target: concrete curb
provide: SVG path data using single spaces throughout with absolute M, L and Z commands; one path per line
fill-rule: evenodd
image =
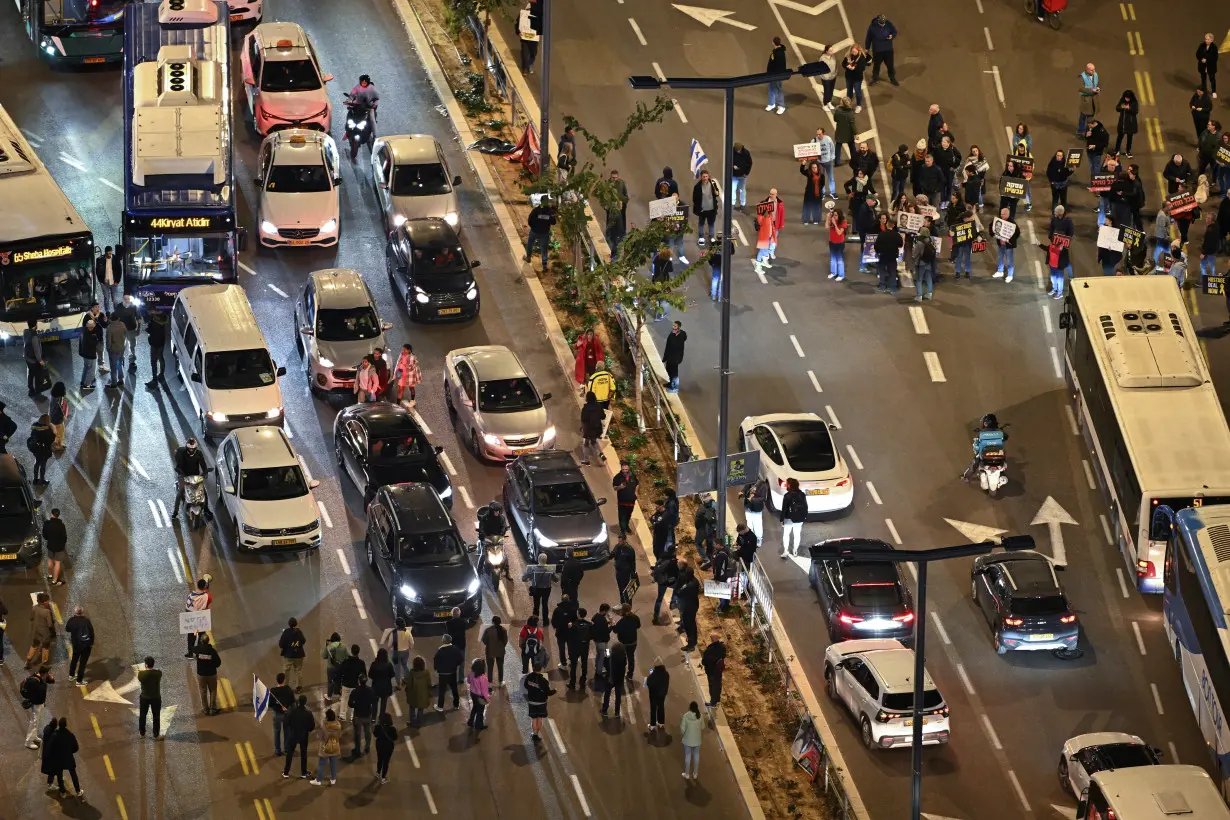
M 474 136 L 437 60 L 420 19 L 408 0 L 391 0 L 438 95 L 442 99 L 462 143 L 462 149 L 496 215 L 508 243 L 510 254 L 518 265 L 522 264 L 522 247 L 512 214 L 485 162 L 473 162 L 464 146 L 473 141 Z M 765 816 L 732 733 L 722 711 L 713 709 L 713 720 L 718 739 L 743 797 L 750 820 L 764 820 Z M 556 354 L 557 362 L 570 383 L 573 379 L 574 357 L 543 288 L 536 275 L 524 277 Z M 639 506 L 631 517 L 633 533 L 648 564 L 654 556 L 646 545 L 653 543 L 650 528 Z M 540 118 L 537 106 L 519 71 L 510 71 L 509 78 L 515 83 L 535 122 Z M 655 343 L 646 329 L 642 334 L 642 342 L 651 357 L 657 377 L 664 380 L 665 375 Z M 607 477 L 613 479 L 618 469 L 618 455 L 608 441 L 602 444 Z M 701 694 L 708 693 L 707 679 L 702 669 L 689 657 L 685 658 Z M 492 43 L 509 66 L 508 49 L 497 29 L 491 29 Z M 608 252 L 604 239 L 591 221 L 590 232 L 599 252 Z M 686 412 L 676 396 L 669 397 L 673 410 L 686 420 Z M 580 408 L 581 398 L 574 390 L 573 401 Z M 690 423 L 685 421 L 688 431 L 692 429 Z

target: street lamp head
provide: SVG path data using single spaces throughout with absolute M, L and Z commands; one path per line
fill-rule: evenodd
M 1028 535 L 1005 536 L 1001 542 L 1000 547 L 1007 551 L 1033 550 L 1036 546 L 1034 538 Z
M 633 75 L 628 78 L 631 87 L 635 90 L 656 90 L 662 87 L 661 81 L 652 75 Z
M 804 77 L 811 77 L 820 75 L 826 72 L 828 68 L 824 62 L 810 62 L 800 65 L 796 70 L 797 74 Z

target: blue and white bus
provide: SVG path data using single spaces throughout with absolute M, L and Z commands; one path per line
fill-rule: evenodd
M 40 56 L 46 61 L 56 66 L 107 64 L 118 65 L 122 58 L 123 32 L 123 17 L 126 6 L 135 0 L 15 0 L 27 36 L 38 47 Z
M 232 156 L 228 5 L 214 0 L 167 0 L 129 5 L 125 15 L 124 92 L 125 136 L 125 202 L 120 241 L 124 256 L 124 291 L 140 299 L 148 309 L 170 310 L 178 291 L 190 285 L 235 282 L 241 232 L 237 220 Z
M 1167 508 L 1161 509 L 1173 523 L 1164 571 L 1164 623 L 1167 636 L 1180 664 L 1183 684 L 1211 756 L 1211 766 L 1224 798 L 1230 799 L 1230 736 L 1222 701 L 1230 702 L 1230 635 L 1227 628 L 1227 604 L 1230 600 L 1230 505 L 1210 505 L 1187 508 L 1171 514 Z

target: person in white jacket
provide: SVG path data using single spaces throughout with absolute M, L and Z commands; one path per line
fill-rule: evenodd
M 837 76 L 837 70 L 840 60 L 833 52 L 831 46 L 824 45 L 819 60 L 825 64 L 827 70 L 819 75 L 823 90 L 823 108 L 831 113 L 834 109 L 832 102 Z
M 409 659 L 415 643 L 412 631 L 403 617 L 397 617 L 395 626 L 384 630 L 380 642 L 380 647 L 387 649 L 394 668 L 394 674 L 398 687 L 402 686 L 402 682 L 409 674 Z

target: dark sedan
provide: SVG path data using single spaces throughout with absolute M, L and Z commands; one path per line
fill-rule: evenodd
M 419 321 L 467 320 L 477 316 L 480 308 L 480 293 L 472 271 L 480 265 L 479 261 L 469 259 L 454 228 L 442 219 L 414 219 L 407 222 L 390 234 L 386 256 L 386 266 L 393 290 L 400 296 L 412 319 Z
M 813 549 L 812 561 L 809 571 L 809 582 L 818 594 L 828 622 L 830 640 L 835 643 L 843 640 L 873 638 L 895 638 L 908 646 L 913 642 L 914 616 L 910 594 L 895 562 L 860 560 L 861 553 L 892 551 L 892 546 L 880 540 L 857 538 L 840 538 L 818 543 Z M 849 552 L 838 558 L 831 557 L 833 546 Z
M 11 454 L 0 454 L 0 569 L 15 567 L 28 568 L 37 564 L 42 553 L 41 521 L 37 511 L 40 501 L 34 497 L 22 466 Z
M 340 470 L 349 476 L 363 493 L 365 507 L 381 486 L 411 482 L 425 482 L 431 485 L 447 507 L 451 508 L 453 495 L 452 485 L 438 458 L 443 449 L 430 443 L 413 415 L 402 406 L 386 402 L 353 404 L 338 414 L 334 424 L 335 453 Z
M 1030 550 L 981 556 L 974 561 L 971 577 L 971 595 L 992 629 L 994 646 L 999 655 L 1012 650 L 1075 650 L 1079 639 L 1079 622 L 1066 597 L 1053 562 L 1042 554 Z

